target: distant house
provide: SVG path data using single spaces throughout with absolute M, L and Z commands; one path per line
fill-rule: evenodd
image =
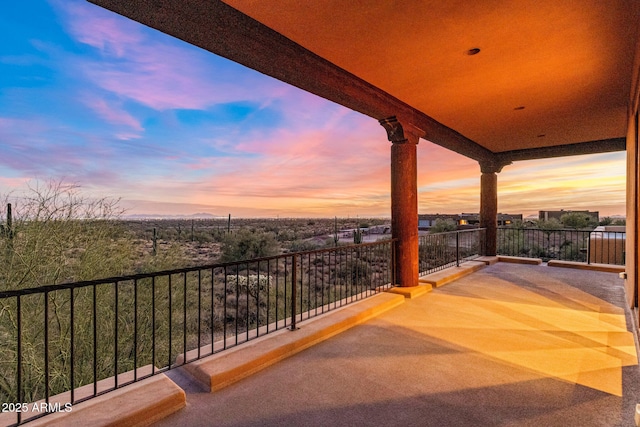
M 590 216 L 597 222 L 599 222 L 599 211 L 592 212 L 587 210 L 583 211 L 581 210 L 579 211 L 567 210 L 562 209 L 558 211 L 547 211 L 543 210 L 539 211 L 538 219 L 547 221 L 552 218 L 554 218 L 560 221 L 561 216 L 570 213 L 580 213 L 585 214 Z
M 460 214 L 422 214 L 418 215 L 418 229 L 428 229 L 433 226 L 438 219 L 443 220 L 449 219 L 455 222 L 459 228 L 472 227 L 478 227 L 480 223 L 480 213 L 462 213 Z M 506 214 L 498 213 L 497 218 L 498 226 L 502 226 L 509 225 L 515 221 L 523 221 L 523 214 Z

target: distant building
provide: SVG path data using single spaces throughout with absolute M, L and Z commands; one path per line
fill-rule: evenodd
M 547 211 L 541 210 L 537 219 L 546 221 L 552 218 L 555 218 L 560 221 L 561 216 L 568 213 L 580 213 L 585 214 L 590 216 L 597 222 L 599 222 L 599 211 L 591 212 L 587 210 L 585 211 L 580 211 L 566 210 L 562 209 L 559 211 Z
M 459 214 L 422 214 L 418 215 L 418 229 L 428 229 L 432 227 L 438 219 L 443 220 L 449 219 L 455 222 L 459 228 L 472 227 L 478 227 L 480 222 L 480 217 L 479 213 L 463 213 Z M 515 221 L 523 221 L 523 214 L 505 214 L 499 213 L 497 218 L 498 226 L 502 226 L 509 225 Z

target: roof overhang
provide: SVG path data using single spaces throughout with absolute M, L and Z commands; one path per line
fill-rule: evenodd
M 495 0 L 472 5 L 467 2 L 420 2 L 400 5 L 385 1 L 361 3 L 343 0 L 327 0 L 321 3 L 280 0 L 257 2 L 249 0 L 226 0 L 234 6 L 215 0 L 89 0 L 94 3 L 197 46 L 378 120 L 394 115 L 420 133 L 420 137 L 476 160 L 508 161 L 623 150 L 640 11 L 640 3 L 634 0 L 528 1 L 507 3 Z M 481 47 L 479 55 L 467 55 L 468 48 Z

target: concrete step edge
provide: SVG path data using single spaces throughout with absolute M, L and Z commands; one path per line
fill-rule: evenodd
M 404 296 L 384 292 L 310 320 L 301 323 L 296 331 L 281 330 L 246 343 L 234 348 L 185 365 L 183 368 L 212 392 L 219 390 L 311 346 L 372 318 L 405 302 Z

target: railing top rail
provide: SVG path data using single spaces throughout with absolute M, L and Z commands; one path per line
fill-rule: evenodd
M 259 263 L 290 257 L 294 255 L 303 255 L 314 254 L 339 250 L 347 250 L 369 246 L 381 245 L 394 242 L 398 239 L 391 238 L 372 242 L 298 252 L 294 252 L 267 257 L 243 260 L 225 263 L 219 263 L 153 272 L 111 277 L 93 280 L 72 282 L 66 283 L 14 290 L 0 291 L 0 299 L 20 296 L 32 294 L 45 293 L 59 290 L 80 288 L 90 286 L 94 286 L 111 283 L 145 279 L 155 277 L 172 275 L 219 268 L 231 267 L 249 264 Z
M 509 230 L 521 230 L 532 231 L 555 232 L 563 231 L 568 232 L 572 232 L 595 233 L 599 233 L 626 234 L 626 231 L 611 231 L 592 229 L 575 229 L 571 228 L 551 229 L 545 229 L 533 227 L 519 227 L 503 226 L 499 226 L 498 229 Z
M 486 230 L 486 228 L 474 228 L 470 229 L 467 229 L 451 231 L 435 233 L 431 233 L 428 235 L 435 235 L 452 234 L 463 233 L 481 231 Z

